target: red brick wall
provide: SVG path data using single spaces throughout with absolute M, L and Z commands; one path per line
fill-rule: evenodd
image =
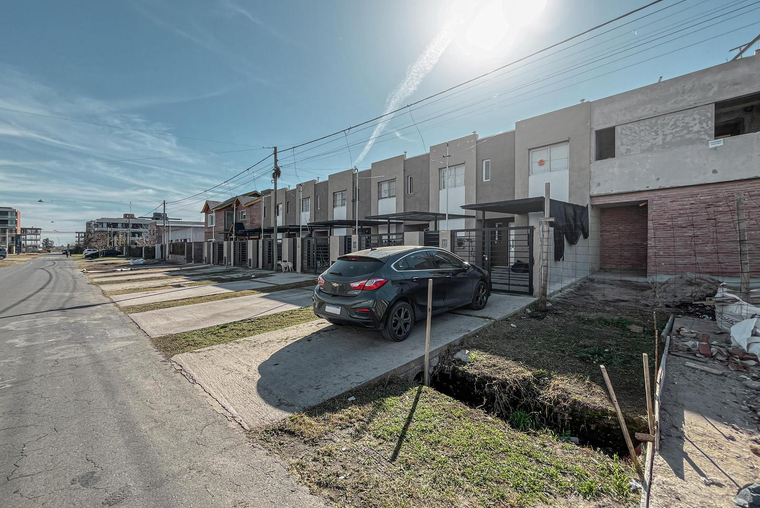
M 604 269 L 647 270 L 647 248 L 648 220 L 647 207 L 635 205 L 601 209 L 600 223 L 601 245 L 601 267 Z
M 736 221 L 736 195 L 744 195 L 747 224 L 748 247 L 750 256 L 750 268 L 752 276 L 760 276 L 760 189 L 760 179 L 739 181 L 616 195 L 592 197 L 592 204 L 648 202 L 648 232 L 648 247 L 647 266 L 649 275 L 691 272 L 721 276 L 738 276 L 739 270 L 738 235 Z M 604 234 L 602 230 L 602 243 L 604 243 Z
M 206 240 L 213 238 L 218 241 L 224 241 L 224 216 L 226 211 L 232 211 L 234 207 L 230 206 L 223 209 L 217 210 L 214 212 L 216 223 L 215 227 L 208 227 L 208 213 L 204 215 L 204 218 L 206 226 L 204 230 Z M 246 229 L 257 229 L 261 227 L 261 203 L 260 201 L 244 208 L 246 211 L 246 218 L 244 222 Z M 235 211 L 238 212 L 242 209 L 238 207 Z

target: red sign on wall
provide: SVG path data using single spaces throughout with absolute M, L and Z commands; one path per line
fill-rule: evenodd
M 537 163 L 539 167 L 543 167 L 545 165 L 546 161 L 543 159 L 541 159 L 537 161 Z

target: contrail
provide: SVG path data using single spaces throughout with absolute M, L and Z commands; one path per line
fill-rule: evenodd
M 462 18 L 451 12 L 445 25 L 414 63 L 408 67 L 405 77 L 387 98 L 384 115 L 399 108 L 403 101 L 416 91 L 418 87 L 427 74 L 432 70 L 456 34 L 456 29 Z M 371 149 L 376 139 L 384 130 L 394 115 L 388 115 L 376 127 L 354 164 L 359 164 Z

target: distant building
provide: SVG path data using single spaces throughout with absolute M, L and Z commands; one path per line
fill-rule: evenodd
M 22 227 L 20 235 L 21 247 L 20 252 L 26 253 L 29 252 L 38 252 L 41 247 L 41 234 L 42 228 L 32 227 Z
M 135 218 L 134 214 L 123 214 L 123 218 L 100 218 L 86 222 L 86 234 L 106 233 L 108 237 L 108 246 L 115 246 L 123 245 L 127 243 L 127 237 L 130 245 L 136 245 L 145 241 L 149 234 L 149 226 L 153 220 Z
M 159 243 L 164 237 L 170 243 L 193 242 L 204 242 L 204 223 L 200 221 L 186 221 L 168 220 L 166 230 L 166 238 L 164 235 L 163 222 L 157 222 L 157 228 Z
M 80 247 L 84 245 L 84 240 L 86 233 L 84 232 L 76 232 L 75 235 L 75 246 L 80 246 Z
M 10 207 L 0 207 L 0 246 L 6 249 L 8 253 L 17 253 L 20 251 L 21 241 L 20 232 L 21 234 L 21 211 Z

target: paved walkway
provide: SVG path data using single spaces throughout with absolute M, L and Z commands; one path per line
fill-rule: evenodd
M 252 428 L 272 423 L 294 412 L 317 404 L 365 383 L 395 371 L 402 372 L 420 365 L 424 355 L 425 327 L 422 320 L 408 339 L 402 342 L 391 342 L 383 339 L 379 332 L 352 327 L 331 325 L 322 319 L 226 344 L 174 356 L 172 360 L 181 367 L 188 378 L 199 384 L 221 404 L 243 427 Z M 431 356 L 435 356 L 451 343 L 488 325 L 492 319 L 448 313 L 433 318 L 431 338 Z M 531 302 L 533 298 L 495 295 L 486 309 L 492 318 L 505 318 Z
M 149 336 L 154 337 L 183 332 L 289 310 L 311 305 L 312 288 L 299 288 L 211 302 L 189 305 L 134 314 L 130 316 Z
M 126 307 L 144 304 L 178 300 L 246 290 L 267 288 L 271 288 L 273 285 L 260 281 L 253 280 L 249 281 L 237 281 L 201 286 L 193 286 L 142 292 L 120 295 L 115 295 L 111 297 L 114 302 L 121 307 Z

